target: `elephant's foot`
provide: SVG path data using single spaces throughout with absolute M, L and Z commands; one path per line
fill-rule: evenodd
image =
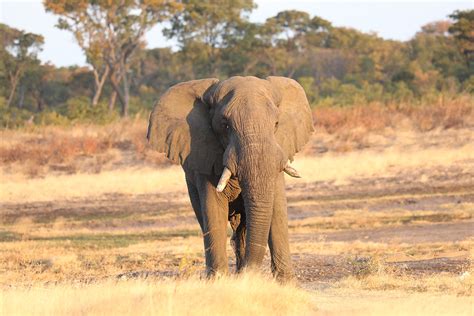
M 275 263 L 274 258 L 272 258 L 271 268 L 273 276 L 278 282 L 286 284 L 287 283 L 291 283 L 296 281 L 296 280 L 292 267 L 290 266 L 285 265 L 281 263 Z
M 273 271 L 273 275 L 276 280 L 280 283 L 285 284 L 292 283 L 296 282 L 296 279 L 294 274 L 295 273 L 291 272 Z
M 219 270 L 207 269 L 206 274 L 207 279 L 211 280 L 215 280 L 219 279 L 228 275 L 228 270 Z

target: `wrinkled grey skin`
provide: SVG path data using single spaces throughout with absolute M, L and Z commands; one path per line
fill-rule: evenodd
M 272 271 L 278 279 L 287 280 L 293 277 L 288 241 L 287 210 L 283 170 L 288 160 L 292 161 L 294 155 L 307 141 L 313 129 L 312 117 L 304 91 L 296 81 L 281 77 L 270 77 L 263 79 L 252 77 L 232 77 L 226 80 L 206 79 L 185 82 L 171 87 L 157 103 L 150 117 L 147 137 L 152 148 L 166 153 L 168 158 L 181 164 L 184 169 L 191 203 L 203 233 L 207 271 L 210 276 L 228 272 L 228 259 L 226 253 L 226 230 L 228 220 L 234 232 L 231 240 L 237 259 L 237 270 L 260 267 L 268 244 L 270 249 Z M 217 192 L 216 187 L 224 167 L 231 171 L 232 176 L 223 192 Z

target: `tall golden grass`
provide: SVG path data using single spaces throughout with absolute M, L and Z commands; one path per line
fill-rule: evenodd
M 25 289 L 19 288 L 0 291 L 0 314 L 5 315 L 448 315 L 465 316 L 472 315 L 472 297 L 426 293 L 407 293 L 403 291 L 355 291 L 350 288 L 306 291 L 292 285 L 283 286 L 258 275 L 249 274 L 239 277 L 227 277 L 209 281 L 194 278 L 182 280 L 141 280 L 109 281 L 92 284 L 44 286 Z
M 289 285 L 283 286 L 270 279 L 255 274 L 246 274 L 238 277 L 223 277 L 216 280 L 203 280 L 196 278 L 181 280 L 141 280 L 115 281 L 86 285 L 71 285 L 49 286 L 26 289 L 1 290 L 0 310 L 2 315 L 309 315 L 314 314 L 316 310 L 309 293 L 294 286 Z

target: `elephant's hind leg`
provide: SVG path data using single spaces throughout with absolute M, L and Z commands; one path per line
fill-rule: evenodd
M 245 250 L 246 223 L 245 210 L 244 211 L 243 201 L 241 195 L 236 200 L 229 204 L 229 220 L 233 233 L 231 240 L 231 244 L 234 250 L 235 255 L 236 259 L 236 270 L 238 273 L 242 269 L 244 264 Z

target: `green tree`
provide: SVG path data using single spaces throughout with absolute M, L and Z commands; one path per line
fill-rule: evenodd
M 453 35 L 455 39 L 460 50 L 464 56 L 468 67 L 468 72 L 465 77 L 465 79 L 474 74 L 474 10 L 467 10 L 463 11 L 456 11 L 448 17 L 454 20 L 454 23 L 450 26 L 448 31 Z
M 234 36 L 228 38 L 227 46 L 221 50 L 222 58 L 222 65 L 221 70 L 226 76 L 241 75 L 253 75 L 263 77 L 267 76 L 269 73 L 266 66 L 267 61 L 265 57 L 265 53 L 268 46 L 261 38 L 262 30 L 262 25 L 256 23 L 244 22 L 239 25 L 235 30 Z
M 463 55 L 456 46 L 456 40 L 448 31 L 452 25 L 449 21 L 436 21 L 423 26 L 421 30 L 407 43 L 409 63 L 396 78 L 404 77 L 408 78 L 410 73 L 414 79 L 410 82 L 406 82 L 411 88 L 415 92 L 420 96 L 427 93 L 445 89 L 450 90 L 459 84 L 456 81 L 462 82 L 467 76 L 467 67 Z
M 252 0 L 182 0 L 185 9 L 175 14 L 171 20 L 171 26 L 163 31 L 168 38 L 175 38 L 180 45 L 184 58 L 192 61 L 195 69 L 194 77 L 203 74 L 210 76 L 219 76 L 219 69 L 221 65 L 221 50 L 226 47 L 239 26 L 247 20 L 245 14 L 250 13 L 255 6 Z
M 1 38 L 2 44 L 0 50 L 0 55 L 2 63 L 2 76 L 6 77 L 9 85 L 9 91 L 6 103 L 7 107 L 9 107 L 13 101 L 18 85 L 28 66 L 36 62 L 37 62 L 37 54 L 41 51 L 44 40 L 42 36 L 35 34 L 18 30 L 10 27 L 4 24 L 0 24 L 0 33 L 3 33 Z
M 134 60 L 133 56 L 136 51 L 144 47 L 143 34 L 158 23 L 166 20 L 170 13 L 181 7 L 177 1 L 157 0 L 97 0 L 93 1 L 83 0 L 45 0 L 44 4 L 47 10 L 60 16 L 58 27 L 72 32 L 85 52 L 88 61 L 94 69 L 95 75 L 96 92 L 92 102 L 98 102 L 97 93 L 99 97 L 107 74 L 115 93 L 112 96 L 111 108 L 114 104 L 116 95 L 122 106 L 121 112 L 124 117 L 128 115 L 130 92 L 130 82 L 129 75 L 130 67 Z
M 101 25 L 106 19 L 106 12 L 98 5 L 89 5 L 85 2 L 77 2 L 77 6 L 72 7 L 68 1 L 60 1 L 48 0 L 43 3 L 47 10 L 61 16 L 59 17 L 57 27 L 72 32 L 78 44 L 83 51 L 86 57 L 86 62 L 91 65 L 94 78 L 94 88 L 93 95 L 91 99 L 92 106 L 96 106 L 100 99 L 105 82 L 109 75 L 110 69 L 109 65 L 105 62 L 105 50 L 102 48 L 106 40 L 106 33 L 103 31 L 105 27 Z
M 280 11 L 276 16 L 267 19 L 262 27 L 260 36 L 264 44 L 262 62 L 268 65 L 270 74 L 291 77 L 299 76 L 303 65 L 307 65 L 312 53 L 312 48 L 324 42 L 325 35 L 332 25 L 329 22 L 316 16 L 312 18 L 306 12 L 294 10 Z
M 155 48 L 145 51 L 140 57 L 140 61 L 133 66 L 132 71 L 134 75 L 132 83 L 132 92 L 141 96 L 153 99 L 158 95 L 164 92 L 170 86 L 179 82 L 186 81 L 192 79 L 190 70 L 191 66 L 189 63 L 183 63 L 179 52 L 173 52 L 171 48 Z

